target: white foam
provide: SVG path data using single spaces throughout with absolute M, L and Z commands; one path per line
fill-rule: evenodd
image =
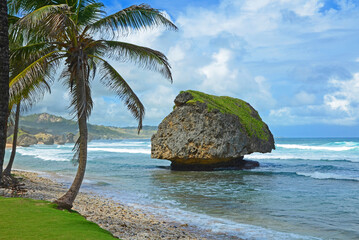
M 337 174 L 331 173 L 327 173 L 317 172 L 318 171 L 309 173 L 303 172 L 296 172 L 297 175 L 309 177 L 317 179 L 329 179 L 344 180 L 348 180 L 359 181 L 359 178 L 355 177 L 345 176 Z
M 307 145 L 291 144 L 276 144 L 276 147 L 289 149 L 293 149 L 310 150 L 317 150 L 336 151 L 346 151 L 356 149 L 358 149 L 358 147 L 354 146 L 311 146 Z
M 38 148 L 19 148 L 18 147 L 17 152 L 18 153 L 25 156 L 31 156 L 47 161 L 70 161 L 71 159 L 71 150 L 64 150 L 66 149 L 61 150 L 58 148 L 54 148 L 50 149 L 48 148 L 44 149 Z M 70 156 L 66 157 L 65 156 L 63 156 L 68 154 Z
M 299 239 L 304 240 L 318 240 L 321 238 L 318 238 L 291 233 L 287 233 L 274 230 L 258 226 L 240 223 L 232 221 L 219 218 L 213 217 L 203 214 L 195 213 L 178 209 L 179 208 L 167 208 L 164 206 L 160 206 L 136 204 L 131 204 L 132 207 L 136 207 L 147 210 L 156 215 L 157 214 L 171 218 L 178 222 L 196 226 L 210 232 L 227 235 L 250 240 L 262 240 L 266 239 L 287 240 L 295 240 Z
M 134 147 L 145 146 L 149 143 L 147 142 L 90 142 L 89 145 L 89 147 Z
M 124 149 L 118 148 L 97 148 L 92 147 L 88 148 L 88 151 L 101 151 L 106 152 L 121 153 L 125 153 L 142 154 L 151 154 L 151 150 L 149 149 L 142 149 L 138 148 L 134 149 L 122 148 Z
M 244 159 L 261 160 L 291 160 L 303 160 L 324 161 L 342 161 L 359 162 L 359 156 L 352 157 L 354 156 L 352 155 L 353 156 L 333 155 L 334 154 L 326 155 L 321 154 L 319 155 L 315 155 L 285 154 L 281 154 L 277 152 L 278 153 L 273 153 L 261 154 L 255 153 L 250 155 L 246 155 Z

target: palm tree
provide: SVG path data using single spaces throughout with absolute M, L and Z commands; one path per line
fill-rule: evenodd
M 18 23 L 19 28 L 36 29 L 39 36 L 47 36 L 47 41 L 19 48 L 14 52 L 14 56 L 27 57 L 29 52 L 40 51 L 44 54 L 31 64 L 12 80 L 23 88 L 30 85 L 33 80 L 38 78 L 50 68 L 61 63 L 64 58 L 65 67 L 61 75 L 71 94 L 71 106 L 74 114 L 77 118 L 80 136 L 74 147 L 76 158 L 79 164 L 75 178 L 69 190 L 61 197 L 54 202 L 61 208 L 70 209 L 79 191 L 85 173 L 87 158 L 87 145 L 88 137 L 87 122 L 93 106 L 91 95 L 91 82 L 99 73 L 101 82 L 115 92 L 124 102 L 130 112 L 138 122 L 138 132 L 142 127 L 142 122 L 145 111 L 144 107 L 140 100 L 124 79 L 108 61 L 107 58 L 123 61 L 131 61 L 147 69 L 157 71 L 172 82 L 172 76 L 166 56 L 160 52 L 152 49 L 120 41 L 106 40 L 106 37 L 119 37 L 143 29 L 159 26 L 164 26 L 170 29 L 177 29 L 175 25 L 158 10 L 144 4 L 131 6 L 111 15 L 105 15 L 104 4 L 95 0 L 76 0 L 58 1 L 52 0 L 50 5 L 43 6 L 34 4 L 35 0 L 21 1 L 16 7 L 24 8 L 28 11 L 33 11 L 21 19 Z M 29 6 L 20 6 L 26 3 L 28 1 Z
M 0 186 L 2 181 L 2 171 L 5 152 L 6 140 L 6 130 L 8 110 L 8 100 L 9 78 L 9 52 L 8 31 L 7 8 L 7 4 L 6 0 L 0 0 Z
M 19 93 L 19 96 L 12 96 L 14 93 L 14 89 L 10 88 L 10 96 L 9 112 L 13 109 L 13 105 L 16 105 L 14 117 L 14 127 L 13 134 L 12 149 L 8 164 L 7 165 L 3 172 L 3 177 L 7 177 L 7 180 L 16 183 L 16 180 L 11 177 L 11 172 L 13 164 L 15 159 L 17 144 L 19 126 L 21 107 L 24 103 L 23 111 L 27 110 L 37 101 L 41 98 L 46 91 L 51 92 L 48 84 L 45 79 L 40 79 L 36 83 L 35 81 L 33 85 Z
M 47 75 L 42 76 L 37 79 L 33 79 L 32 84 L 21 89 L 21 78 L 17 81 L 13 81 L 13 78 L 23 71 L 24 69 L 39 57 L 38 52 L 33 52 L 25 59 L 20 59 L 18 55 L 12 53 L 24 45 L 37 44 L 39 40 L 43 41 L 47 39 L 40 39 L 34 31 L 30 31 L 26 29 L 25 31 L 17 32 L 16 36 L 10 34 L 9 38 L 10 60 L 10 69 L 9 102 L 8 118 L 9 118 L 15 104 L 16 106 L 16 110 L 14 114 L 14 128 L 12 149 L 9 161 L 7 166 L 3 172 L 3 179 L 7 185 L 12 185 L 18 183 L 11 175 L 11 171 L 15 158 L 17 143 L 21 105 L 23 111 L 27 110 L 34 104 L 41 99 L 46 91 L 50 92 L 50 88 L 46 80 L 47 79 L 51 79 L 51 77 Z M 9 26 L 9 32 L 12 32 L 17 22 L 20 18 L 8 14 Z M 11 121 L 8 121 L 8 126 Z M 45 72 L 49 74 L 49 71 Z

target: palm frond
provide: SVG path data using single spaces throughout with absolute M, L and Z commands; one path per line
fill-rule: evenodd
M 20 101 L 22 102 L 21 108 L 21 112 L 25 112 L 32 108 L 34 104 L 38 102 L 43 99 L 44 94 L 47 92 L 51 93 L 51 89 L 49 83 L 43 78 L 33 81 L 32 85 L 26 89 L 24 89 L 21 93 L 15 91 L 12 91 L 15 89 L 13 88 L 9 90 L 10 95 L 9 104 L 12 105 Z
M 7 0 L 7 2 L 8 12 L 13 15 L 18 15 L 22 13 L 29 13 L 37 9 L 47 5 L 66 3 L 66 0 L 59 0 L 61 1 L 55 0 L 40 0 L 42 1 L 36 0 Z
M 46 54 L 54 51 L 57 47 L 54 43 L 50 42 L 37 42 L 39 43 L 29 44 L 28 45 L 10 49 L 10 61 L 16 64 L 17 65 L 25 60 L 27 62 L 32 62 L 42 56 L 46 55 Z
M 10 26 L 14 24 L 18 21 L 20 20 L 20 18 L 16 16 L 10 15 L 8 15 L 8 22 Z
M 132 44 L 123 42 L 115 41 L 101 41 L 106 48 L 107 52 L 107 56 L 123 62 L 129 61 L 133 62 L 146 69 L 152 70 L 156 71 L 160 73 L 166 78 L 173 82 L 173 80 L 171 71 L 171 67 L 166 56 L 162 53 L 153 49 Z
M 42 7 L 35 10 L 24 17 L 18 22 L 23 26 L 31 28 L 35 28 L 39 26 L 46 18 L 62 10 L 68 10 L 71 8 L 67 5 L 65 4 L 62 4 L 58 5 L 46 5 Z
M 97 21 L 105 16 L 106 12 L 103 10 L 104 6 L 103 3 L 99 2 L 93 2 L 93 3 L 86 5 L 80 6 L 81 8 L 78 14 L 78 22 L 77 20 L 78 25 L 82 26 L 91 24 Z
M 36 60 L 25 68 L 18 74 L 11 79 L 9 86 L 12 91 L 14 96 L 19 95 L 27 89 L 31 88 L 31 85 L 35 83 L 40 79 L 44 78 L 49 72 L 49 68 L 58 63 L 52 61 L 54 58 L 59 57 L 59 51 L 53 51 Z
M 125 105 L 130 112 L 137 121 L 138 119 L 138 134 L 142 128 L 142 124 L 145 113 L 145 109 L 143 105 L 140 100 L 131 88 L 123 78 L 108 62 L 101 58 L 97 57 L 102 63 L 101 74 L 102 72 L 101 82 L 111 90 L 117 93 L 117 95 L 120 99 L 124 101 Z
M 17 26 L 21 28 L 30 29 L 35 29 L 40 36 L 46 36 L 51 38 L 55 38 L 65 33 L 67 28 L 72 25 L 73 26 L 74 24 L 69 16 L 71 15 L 70 8 L 67 4 L 60 4 L 58 5 L 47 5 L 36 10 L 27 15 L 17 22 Z
M 113 35 L 116 36 L 116 31 L 120 30 L 124 33 L 128 33 L 132 30 L 137 30 L 160 26 L 164 26 L 169 29 L 173 30 L 177 30 L 177 27 L 169 20 L 157 9 L 151 8 L 149 5 L 143 4 L 139 5 L 134 5 L 124 9 L 118 12 L 103 18 L 94 23 L 89 26 L 90 30 L 97 31 L 101 30 L 102 33 L 107 32 L 112 32 Z
M 65 85 L 70 88 L 70 93 L 71 99 L 70 108 L 72 108 L 71 113 L 79 119 L 84 113 L 87 119 L 90 115 L 93 107 L 93 101 L 91 95 L 91 91 L 89 79 L 90 79 L 90 67 L 87 61 L 82 61 L 82 64 L 79 63 L 78 59 L 75 59 L 76 63 L 68 63 L 68 67 L 63 71 L 60 77 L 65 80 Z
M 81 140 L 80 142 L 80 137 L 79 137 L 74 145 L 73 149 L 72 150 L 74 153 L 73 158 L 72 156 L 71 162 L 75 165 L 77 165 L 79 161 L 80 150 L 80 146 Z

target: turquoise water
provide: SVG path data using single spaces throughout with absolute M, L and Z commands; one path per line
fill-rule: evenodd
M 244 158 L 260 161 L 261 167 L 253 170 L 241 171 L 188 172 L 175 172 L 168 169 L 170 161 L 150 159 L 150 140 L 94 141 L 89 144 L 89 157 L 87 173 L 83 189 L 99 192 L 127 204 L 160 214 L 174 220 L 198 226 L 205 229 L 247 239 L 359 239 L 359 139 L 289 139 L 281 138 L 276 140 L 276 150 L 269 154 L 252 154 Z M 27 148 L 19 148 L 15 168 L 33 170 L 57 174 L 59 180 L 69 184 L 76 169 L 70 161 L 72 145 L 56 146 L 39 145 Z

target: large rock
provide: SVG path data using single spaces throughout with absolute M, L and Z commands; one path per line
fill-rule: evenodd
M 66 137 L 63 135 L 58 135 L 54 136 L 54 143 L 58 145 L 64 145 L 66 142 Z
M 72 133 L 67 133 L 65 137 L 66 139 L 66 143 L 74 143 L 75 141 L 75 135 Z
M 27 134 L 23 134 L 19 136 L 18 136 L 17 140 L 17 144 L 18 146 L 29 147 L 30 145 L 34 145 L 38 143 L 37 139 L 33 135 Z
M 40 144 L 51 145 L 55 144 L 54 143 L 54 136 L 50 134 L 46 133 L 39 133 L 35 135 L 35 136 Z
M 172 169 L 195 170 L 211 170 L 215 168 L 228 167 L 249 168 L 258 166 L 257 162 L 243 160 L 243 156 L 255 152 L 267 153 L 275 148 L 273 137 L 268 127 L 261 119 L 257 111 L 250 105 L 243 100 L 227 97 L 219 97 L 189 90 L 180 93 L 175 100 L 175 109 L 161 123 L 156 134 L 154 134 L 151 140 L 151 158 L 172 160 Z

